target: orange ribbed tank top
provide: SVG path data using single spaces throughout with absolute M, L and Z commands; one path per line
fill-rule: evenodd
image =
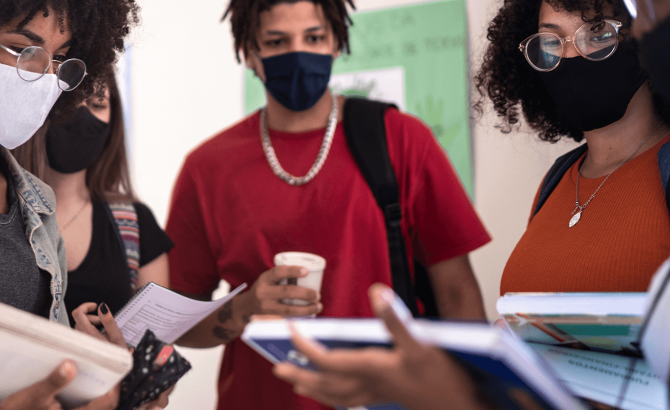
M 670 135 L 653 147 L 627 163 L 613 173 L 583 212 L 581 220 L 572 228 L 568 226 L 575 203 L 575 190 L 578 167 L 582 160 L 577 161 L 564 176 L 530 224 L 512 253 L 504 269 L 500 289 L 501 295 L 508 292 L 633 292 L 646 291 L 653 273 L 670 254 L 670 219 L 658 167 L 657 154 L 661 146 L 670 140 Z M 606 177 L 591 179 L 580 177 L 579 202 L 584 204 Z

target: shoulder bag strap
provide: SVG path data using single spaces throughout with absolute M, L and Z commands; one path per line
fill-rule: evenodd
M 394 169 L 393 169 L 388 152 L 385 123 L 384 118 L 386 110 L 395 105 L 357 98 L 348 98 L 345 103 L 343 111 L 344 115 L 344 129 L 347 142 L 351 152 L 359 168 L 370 188 L 378 205 L 382 210 L 385 217 L 393 287 L 396 292 L 415 316 L 419 315 L 403 236 L 401 230 L 402 211 L 399 201 L 399 190 Z
M 670 142 L 663 145 L 659 150 L 657 154 L 660 174 L 664 190 L 667 208 L 670 211 L 670 169 Z
M 131 282 L 131 286 L 134 290 L 137 284 L 140 258 L 140 250 L 139 246 L 140 236 L 136 210 L 133 204 L 123 203 L 113 203 L 107 204 L 108 212 L 116 227 L 117 237 L 125 253 Z
M 588 148 L 586 144 L 584 144 L 558 158 L 547 173 L 542 183 L 539 196 L 538 201 L 532 215 L 533 218 L 544 204 L 549 196 L 559 183 L 563 176 L 578 159 L 586 152 Z

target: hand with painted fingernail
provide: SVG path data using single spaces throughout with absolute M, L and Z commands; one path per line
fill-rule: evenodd
M 71 314 L 76 322 L 75 329 L 90 335 L 99 339 L 105 341 L 121 346 L 126 347 L 126 343 L 120 330 L 117 325 L 115 320 L 107 305 L 104 302 L 99 305 L 92 303 L 85 303 L 76 308 Z M 95 326 L 103 325 L 103 331 L 99 331 Z M 97 314 L 90 314 L 94 312 Z

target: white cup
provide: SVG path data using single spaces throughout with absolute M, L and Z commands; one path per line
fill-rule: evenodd
M 326 264 L 325 259 L 317 255 L 303 252 L 284 252 L 275 255 L 274 260 L 275 266 L 300 266 L 308 269 L 308 275 L 304 277 L 287 279 L 283 279 L 279 281 L 279 285 L 291 284 L 315 290 L 316 292 L 320 292 L 323 278 L 323 274 Z M 310 303 L 303 300 L 286 298 L 281 300 L 282 303 L 293 305 L 307 305 Z

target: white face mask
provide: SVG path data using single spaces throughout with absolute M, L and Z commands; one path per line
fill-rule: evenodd
M 8 149 L 13 149 L 28 141 L 43 124 L 48 114 L 60 95 L 61 91 L 57 84 L 57 76 L 53 74 L 46 74 L 35 82 L 27 82 L 20 78 L 15 67 L 0 64 L 0 144 Z

